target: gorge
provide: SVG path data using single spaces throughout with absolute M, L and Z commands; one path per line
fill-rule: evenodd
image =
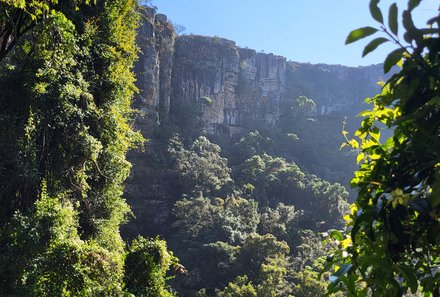
M 164 14 L 156 14 L 155 9 L 144 6 L 138 36 L 139 58 L 135 66 L 139 91 L 132 106 L 140 111 L 136 116 L 135 127 L 150 141 L 146 143 L 145 151 L 151 150 L 154 145 L 155 134 L 166 122 L 173 121 L 172 116 L 179 114 L 179 120 L 187 121 L 196 118 L 200 120 L 205 136 L 227 139 L 227 146 L 253 130 L 270 130 L 280 126 L 287 109 L 292 108 L 285 104 L 300 96 L 311 98 L 316 106 L 305 116 L 308 121 L 303 131 L 287 131 L 299 139 L 294 152 L 284 154 L 306 170 L 330 181 L 339 182 L 347 186 L 354 166 L 354 157 L 345 151 L 340 151 L 339 147 L 343 140 L 341 134 L 343 122 L 348 122 L 346 129 L 352 131 L 360 120 L 354 116 L 367 107 L 363 99 L 376 93 L 379 89 L 377 82 L 385 79 L 381 64 L 364 67 L 350 67 L 336 65 L 297 63 L 271 53 L 263 53 L 250 49 L 238 47 L 234 42 L 223 38 L 193 35 L 177 35 L 170 20 Z M 173 203 L 179 197 L 170 197 L 162 190 L 164 177 L 156 170 L 149 175 L 147 169 L 152 162 L 145 152 L 130 152 L 129 159 L 133 164 L 132 173 L 126 184 L 126 196 L 133 208 L 137 221 L 152 230 L 160 230 L 169 218 Z M 156 186 L 146 187 L 148 181 Z M 309 157 L 311 149 L 315 153 Z

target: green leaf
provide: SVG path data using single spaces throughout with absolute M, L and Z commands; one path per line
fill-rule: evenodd
M 380 130 L 376 127 L 374 127 L 370 132 L 370 134 L 372 138 L 373 139 L 377 142 L 379 142 L 380 136 Z
M 409 0 L 408 5 L 408 9 L 411 11 L 418 6 L 421 2 L 421 0 Z
M 349 44 L 356 41 L 369 36 L 377 32 L 379 30 L 378 29 L 371 27 L 368 26 L 366 27 L 359 28 L 350 32 L 346 39 L 345 44 Z
M 407 10 L 405 10 L 402 15 L 403 25 L 406 30 L 409 30 L 414 27 L 414 24 L 412 19 L 411 12 Z
M 351 147 L 355 149 L 358 149 L 359 148 L 359 144 L 356 140 L 352 139 L 350 140 L 348 141 L 350 142 L 348 142 Z
M 397 4 L 395 3 L 394 3 L 390 6 L 389 11 L 389 16 L 388 14 L 389 20 L 389 26 L 393 34 L 394 33 L 396 36 L 398 33 L 398 22 L 397 18 L 398 12 Z
M 394 65 L 396 65 L 402 58 L 403 54 L 405 51 L 405 49 L 401 49 L 401 48 L 395 50 L 388 55 L 384 63 L 384 73 L 388 73 Z
M 374 19 L 382 24 L 383 24 L 383 16 L 381 11 L 378 6 L 378 4 L 380 0 L 371 0 L 369 5 L 370 11 L 371 14 Z
M 383 37 L 381 37 L 373 40 L 365 47 L 363 53 L 362 52 L 362 57 L 366 56 L 369 53 L 375 50 L 379 45 L 388 41 L 390 41 L 389 40 Z
M 339 282 L 339 279 L 344 275 L 349 272 L 353 265 L 351 264 L 344 264 L 340 266 L 340 267 L 333 275 L 329 277 L 330 282 L 334 283 L 334 284 Z
M 416 275 L 414 270 L 411 268 L 407 266 L 403 265 L 397 265 L 397 269 L 402 275 L 405 279 L 408 286 L 411 290 L 412 294 L 416 292 L 418 287 L 418 283 Z
M 345 238 L 344 237 L 340 231 L 336 230 L 332 230 L 330 233 L 330 237 L 336 240 L 341 241 Z
M 356 164 L 358 164 L 364 159 L 365 155 L 364 153 L 360 153 L 360 155 L 359 153 L 356 160 Z
M 440 105 L 440 96 L 436 96 L 432 98 L 427 102 L 424 104 L 428 105 Z
M 436 208 L 439 204 L 440 206 L 440 173 L 437 173 L 435 177 L 435 178 L 434 182 L 432 186 L 431 201 L 433 207 Z

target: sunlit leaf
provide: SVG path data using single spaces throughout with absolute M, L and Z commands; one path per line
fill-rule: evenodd
M 358 149 L 359 148 L 359 144 L 356 140 L 352 139 L 349 141 L 350 146 L 355 149 Z
M 379 142 L 380 138 L 380 133 L 379 129 L 375 128 L 377 129 L 373 129 L 370 133 L 371 137 L 377 142 Z
M 341 241 L 341 247 L 345 249 L 352 244 L 352 241 L 350 237 L 349 237 L 345 238 L 345 239 Z
M 356 161 L 357 165 L 358 164 L 364 159 L 365 155 L 364 153 L 359 153 L 361 154 L 358 154 Z
M 336 240 L 341 241 L 345 238 L 344 237 L 340 231 L 336 230 L 332 230 L 330 233 L 330 237 Z

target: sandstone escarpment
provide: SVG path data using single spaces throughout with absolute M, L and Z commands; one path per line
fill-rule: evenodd
M 189 105 L 193 104 L 200 98 L 210 98 L 206 100 L 201 100 L 202 120 L 206 125 L 207 130 L 211 133 L 222 133 L 221 127 L 228 125 L 234 125 L 234 113 L 237 108 L 237 100 L 236 89 L 238 81 L 239 61 L 239 57 L 238 50 L 234 42 L 225 39 L 191 35 L 178 37 L 176 41 L 172 82 L 173 88 L 172 94 L 173 102 L 171 108 L 181 106 L 182 104 Z
M 258 53 L 255 50 L 240 48 L 232 41 L 221 38 L 192 35 L 175 36 L 172 25 L 163 14 L 155 15 L 153 9 L 145 9 L 138 37 L 138 44 L 141 50 L 141 55 L 135 69 L 138 79 L 137 85 L 141 92 L 133 106 L 142 111 L 136 122 L 137 127 L 146 135 L 166 119 L 171 111 L 179 112 L 182 105 L 198 105 L 202 112 L 201 118 L 209 134 L 239 134 L 252 128 L 253 123 L 257 122 L 273 125 L 277 124 L 281 111 L 280 103 L 285 99 L 294 98 L 303 95 L 313 99 L 317 105 L 318 115 L 352 115 L 360 110 L 364 98 L 373 94 L 378 90 L 376 82 L 382 78 L 382 70 L 380 64 L 366 67 L 347 67 L 339 65 L 311 64 L 292 62 L 283 57 L 272 54 Z

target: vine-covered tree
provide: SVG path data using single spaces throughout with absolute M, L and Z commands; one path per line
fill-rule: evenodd
M 81 1 L 1 1 L 0 37 L 2 46 L 0 54 L 0 233 L 0 296 L 120 296 L 127 293 L 124 284 L 124 244 L 118 231 L 130 209 L 122 197 L 124 181 L 129 174 L 130 166 L 125 157 L 126 151 L 141 141 L 140 135 L 132 130 L 129 123 L 132 111 L 130 106 L 131 98 L 135 90 L 132 65 L 136 57 L 135 35 L 138 20 L 136 1 L 103 0 L 85 4 Z
M 352 213 L 346 217 L 349 230 L 345 236 L 335 231 L 332 237 L 339 241 L 341 249 L 335 258 L 339 268 L 331 278 L 330 292 L 343 289 L 347 291 L 348 296 L 401 296 L 410 290 L 414 294 L 418 289 L 426 296 L 440 296 L 440 277 L 440 91 L 440 18 L 438 14 L 428 21 L 426 28 L 417 28 L 413 23 L 412 14 L 421 1 L 410 0 L 402 15 L 403 34 L 399 35 L 398 7 L 395 2 L 389 7 L 388 22 L 385 21 L 377 0 L 370 0 L 370 12 L 381 28 L 365 27 L 352 31 L 347 38 L 347 44 L 376 33 L 382 33 L 382 37 L 375 38 L 364 48 L 364 56 L 386 42 L 393 42 L 399 47 L 389 54 L 384 63 L 384 71 L 388 73 L 395 64 L 400 68 L 382 87 L 382 93 L 366 100 L 374 106 L 360 114 L 365 118 L 355 135 L 360 140 L 348 139 L 346 144 L 359 150 L 358 161 L 361 165 L 351 182 L 358 191 L 358 197 L 352 208 Z M 383 126 L 393 130 L 393 136 L 384 140 L 380 138 Z

